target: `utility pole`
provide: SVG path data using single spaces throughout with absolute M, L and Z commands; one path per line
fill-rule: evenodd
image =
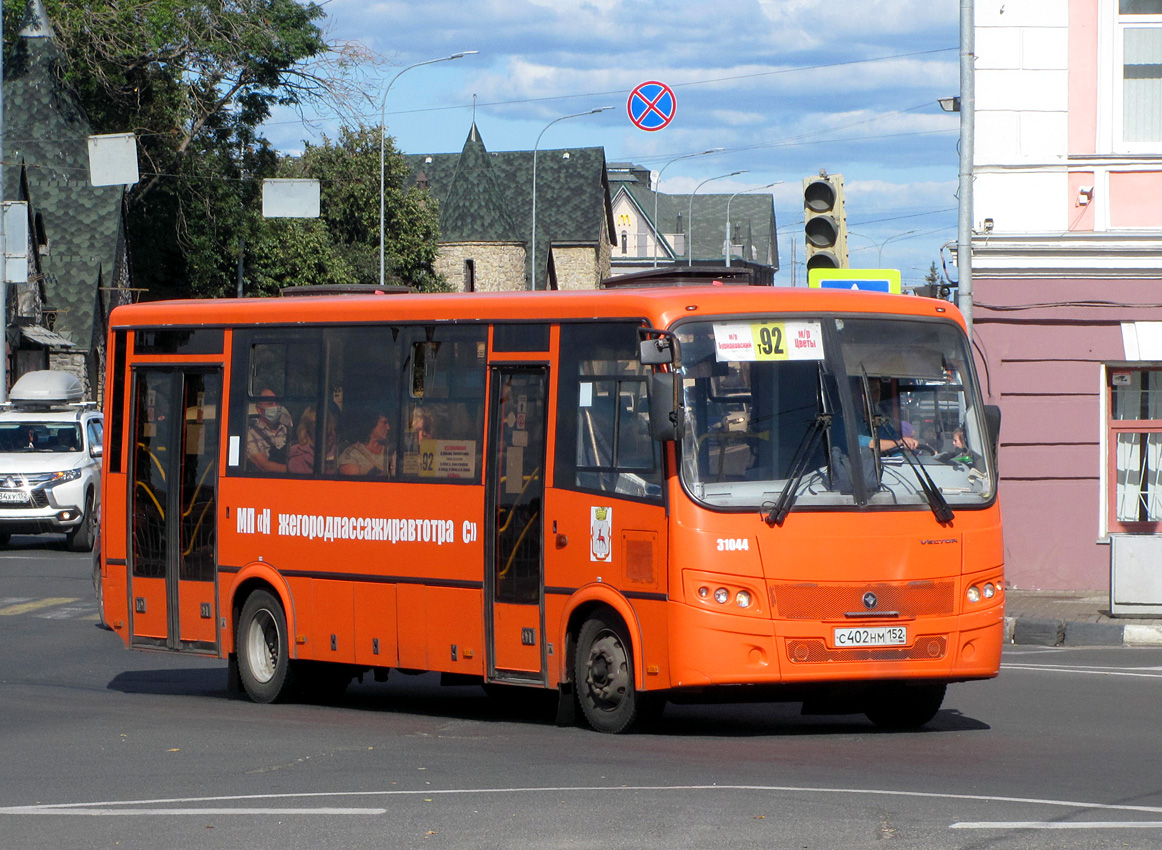
M 974 88 L 974 48 L 975 44 L 973 0 L 960 0 L 960 134 L 959 157 L 957 266 L 958 272 L 958 306 L 964 316 L 970 340 L 973 332 L 972 251 L 973 200 L 974 120 L 975 103 Z
M 3 21 L 3 0 L 0 0 L 0 326 L 2 347 L 0 347 L 0 404 L 8 401 L 7 387 L 8 379 L 8 326 L 7 317 L 8 313 L 7 294 L 8 285 L 7 276 L 7 237 L 3 212 L 4 196 L 4 106 L 3 83 L 4 72 L 3 51 L 4 38 Z

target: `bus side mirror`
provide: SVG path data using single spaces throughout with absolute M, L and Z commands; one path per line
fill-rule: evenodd
M 677 375 L 671 371 L 664 373 L 654 373 L 651 377 L 649 403 L 649 430 L 651 438 L 656 441 L 674 441 L 680 439 L 682 428 L 682 410 L 678 403 L 678 390 Z
M 639 360 L 644 365 L 671 365 L 672 361 L 672 346 L 670 340 L 665 337 L 643 339 L 639 343 Z
M 1001 411 L 999 406 L 995 405 L 984 405 L 984 415 L 988 439 L 990 444 L 994 461 L 998 460 L 999 442 L 999 435 L 1001 424 Z

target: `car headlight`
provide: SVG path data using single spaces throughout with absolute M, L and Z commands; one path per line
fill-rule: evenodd
M 54 472 L 45 486 L 53 486 L 62 483 L 79 479 L 82 475 L 81 469 L 73 469 L 62 471 Z

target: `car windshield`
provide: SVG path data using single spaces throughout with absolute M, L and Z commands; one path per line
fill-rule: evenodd
M 82 445 L 79 424 L 67 422 L 15 421 L 0 423 L 0 453 L 19 453 L 80 452 Z
M 681 345 L 681 375 L 686 419 L 682 445 L 682 478 L 687 489 L 701 502 L 717 507 L 772 509 L 780 499 L 798 509 L 826 506 L 865 506 L 928 505 L 939 516 L 950 507 L 976 507 L 991 501 L 996 485 L 964 332 L 953 322 L 890 317 L 854 318 L 748 317 L 686 323 L 676 329 Z

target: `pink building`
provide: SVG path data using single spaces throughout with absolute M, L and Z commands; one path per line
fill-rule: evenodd
M 1110 582 L 1112 534 L 1162 535 L 1162 0 L 976 0 L 976 105 L 973 260 L 975 333 L 986 401 L 1000 405 L 1004 416 L 1001 453 L 1008 578 L 1016 588 L 1105 589 Z

